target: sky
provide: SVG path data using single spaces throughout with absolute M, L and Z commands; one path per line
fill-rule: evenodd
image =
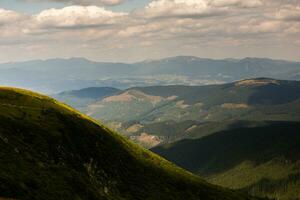
M 132 62 L 181 55 L 188 55 L 209 58 L 227 58 L 264 57 L 300 61 L 300 0 L 294 0 L 0 0 L 0 63 L 38 59 L 80 57 L 85 57 L 91 60 L 121 62 Z

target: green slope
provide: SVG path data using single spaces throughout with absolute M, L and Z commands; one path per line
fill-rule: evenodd
M 241 200 L 250 198 L 235 192 L 211 185 L 190 174 L 150 152 L 140 148 L 108 129 L 85 116 L 50 98 L 27 91 L 1 87 L 0 95 L 0 197 L 20 199 L 47 199 L 51 200 L 66 199 L 85 199 L 138 200 L 191 199 L 200 199 L 211 200 L 216 199 Z
M 153 151 L 184 168 L 202 176 L 212 183 L 224 186 L 247 191 L 251 194 L 270 197 L 280 199 L 299 199 L 300 191 L 300 136 L 299 132 L 300 128 L 300 123 L 296 122 L 269 122 L 262 126 L 249 128 L 240 128 L 221 132 L 199 139 L 194 139 L 184 140 L 174 143 L 154 148 Z

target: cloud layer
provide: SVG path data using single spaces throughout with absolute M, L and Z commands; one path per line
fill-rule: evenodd
M 151 57 L 160 57 L 181 54 L 188 54 L 205 57 L 238 57 L 249 56 L 274 57 L 292 59 L 298 59 L 300 50 L 299 40 L 300 30 L 300 2 L 293 0 L 282 1 L 278 0 L 154 0 L 143 8 L 128 13 L 112 11 L 99 5 L 107 4 L 111 5 L 121 3 L 121 0 L 95 0 L 87 1 L 73 0 L 72 3 L 77 4 L 58 9 L 48 9 L 33 15 L 29 15 L 8 10 L 0 9 L 0 51 L 5 53 L 0 56 L 0 60 L 9 60 L 54 57 L 83 56 L 100 60 L 138 60 Z M 86 4 L 97 4 L 98 6 L 85 6 L 83 2 L 89 2 Z
M 2 25 L 6 25 L 10 23 L 13 23 L 19 20 L 25 19 L 25 16 L 17 12 L 13 11 L 7 10 L 0 8 L 0 26 Z
M 118 5 L 124 2 L 126 0 L 24 0 L 22 1 L 33 2 L 46 2 L 44 1 L 53 2 L 59 2 L 71 4 L 82 5 L 107 5 L 109 6 Z

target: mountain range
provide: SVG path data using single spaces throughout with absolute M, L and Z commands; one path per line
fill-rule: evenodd
M 75 90 L 90 87 L 114 87 L 122 89 L 139 86 L 164 85 L 202 85 L 218 83 L 230 82 L 242 79 L 261 77 L 265 77 L 278 79 L 299 80 L 300 74 L 300 63 L 296 62 L 277 60 L 273 60 L 265 58 L 224 59 L 220 60 L 209 59 L 187 56 L 174 57 L 157 60 L 149 60 L 141 62 L 128 64 L 129 63 L 120 63 L 98 62 L 88 60 L 84 58 L 56 59 L 27 61 L 28 62 L 8 63 L 0 64 L 0 84 L 28 88 L 50 94 L 58 93 L 67 90 Z

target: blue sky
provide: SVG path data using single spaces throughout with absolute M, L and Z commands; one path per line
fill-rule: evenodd
M 0 7 L 11 10 L 14 10 L 22 12 L 31 13 L 36 13 L 48 8 L 57 7 L 62 7 L 65 5 L 61 3 L 45 2 L 30 3 L 17 0 L 1 0 L 0 3 Z
M 50 2 L 44 1 L 46 2 L 27 2 L 20 0 L 0 0 L 0 8 L 3 8 L 11 10 L 15 10 L 21 12 L 29 13 L 34 14 L 46 9 L 51 8 L 61 8 L 67 5 L 64 3 Z M 133 10 L 136 9 L 144 7 L 150 0 L 129 0 L 124 3 L 116 6 L 112 6 L 108 7 L 112 10 L 119 11 L 124 11 L 128 12 Z
M 150 2 L 150 0 L 130 0 L 128 1 L 123 4 L 116 6 L 111 7 L 111 9 L 123 11 L 130 11 L 134 9 L 137 9 L 142 8 Z

